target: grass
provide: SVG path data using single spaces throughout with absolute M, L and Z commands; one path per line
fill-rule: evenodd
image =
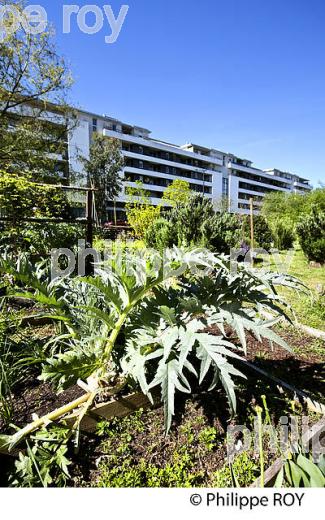
M 288 274 L 296 277 L 304 283 L 311 291 L 309 296 L 299 293 L 293 293 L 292 291 L 282 290 L 283 294 L 292 307 L 300 323 L 323 330 L 325 330 L 325 266 L 319 267 L 313 267 L 309 265 L 308 261 L 300 249 L 296 249 L 294 256 L 288 270 Z M 271 259 L 271 268 L 280 271 L 282 270 L 275 263 L 273 256 Z M 284 251 L 279 253 L 281 261 L 285 262 L 288 252 Z

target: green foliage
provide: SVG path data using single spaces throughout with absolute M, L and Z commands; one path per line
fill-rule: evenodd
M 174 245 L 181 247 L 191 247 L 195 246 L 206 247 L 216 252 L 229 254 L 231 248 L 239 245 L 241 234 L 241 225 L 238 217 L 227 212 L 223 212 L 215 213 L 212 201 L 198 194 L 192 194 L 184 204 L 176 206 L 164 219 L 160 219 L 149 227 L 146 236 L 146 244 L 151 247 L 156 247 L 160 250 Z
M 292 248 L 294 244 L 295 235 L 291 227 L 286 224 L 279 221 L 274 227 L 275 247 L 279 250 L 287 250 Z
M 188 201 L 187 204 L 173 211 L 171 215 L 172 224 L 176 227 L 178 238 L 178 245 L 187 247 L 190 246 L 200 246 L 204 247 L 206 241 L 209 222 L 214 216 L 214 209 L 211 201 L 199 194 L 193 194 Z
M 31 182 L 28 178 L 0 171 L 0 205 L 2 213 L 9 218 L 13 227 L 27 217 L 69 217 L 70 206 L 66 196 L 61 190 L 51 186 L 41 185 Z
M 184 427 L 184 433 L 186 428 L 192 433 L 187 436 L 185 443 L 173 450 L 171 457 L 167 457 L 165 464 L 158 464 L 147 459 L 134 456 L 134 450 L 132 445 L 136 439 L 136 435 L 144 432 L 144 421 L 141 410 L 131 416 L 121 419 L 115 419 L 109 423 L 105 422 L 100 423 L 97 431 L 102 435 L 103 439 L 101 446 L 102 451 L 107 454 L 99 465 L 99 478 L 96 486 L 104 487 L 191 487 L 202 484 L 203 472 L 194 469 L 196 456 L 198 451 L 210 450 L 210 443 L 207 449 L 204 445 L 206 437 L 205 430 L 201 430 L 202 440 L 198 439 L 198 446 L 194 440 L 194 436 L 191 425 Z M 155 450 L 155 441 L 149 449 Z M 210 436 L 211 429 L 206 428 Z
M 189 488 L 194 487 L 200 483 L 202 479 L 202 472 L 193 472 L 193 470 L 190 456 L 186 453 L 180 454 L 176 452 L 173 457 L 172 461 L 163 467 L 159 467 L 142 459 L 137 465 L 130 465 L 130 461 L 126 458 L 120 465 L 117 465 L 119 458 L 113 455 L 110 459 L 111 464 L 103 463 L 100 467 L 101 475 L 97 486 L 111 488 L 146 487 L 153 488 L 157 487 L 162 488 L 175 488 L 180 487 Z
M 166 202 L 173 207 L 181 206 L 187 203 L 191 194 L 190 185 L 187 181 L 176 179 L 165 189 L 162 199 L 165 203 Z
M 118 140 L 105 137 L 99 134 L 94 134 L 92 143 L 90 147 L 90 155 L 89 159 L 85 158 L 81 158 L 90 183 L 96 190 L 95 195 L 96 209 L 99 221 L 103 224 L 107 218 L 107 205 L 117 197 L 122 187 L 122 181 L 121 174 L 124 163 L 123 157 L 121 153 L 121 146 Z
M 198 438 L 199 443 L 202 443 L 204 446 L 208 451 L 212 451 L 215 447 L 216 435 L 217 433 L 215 428 L 213 427 L 207 427 L 200 432 Z
M 28 252 L 40 258 L 44 258 L 48 256 L 52 249 L 64 248 L 68 248 L 72 250 L 76 250 L 78 244 L 78 240 L 83 239 L 85 235 L 84 227 L 79 225 L 75 225 L 64 223 L 46 223 L 46 225 L 39 223 L 24 223 L 20 228 L 17 234 L 15 248 L 22 252 Z M 8 243 L 12 242 L 13 230 L 7 230 L 0 233 L 0 246 L 8 248 Z
M 243 452 L 235 458 L 233 463 L 225 465 L 222 469 L 217 471 L 214 475 L 214 480 L 213 487 L 219 488 L 238 487 L 249 487 L 256 479 L 259 475 L 260 466 L 257 460 L 248 452 Z M 234 478 L 236 482 L 236 486 L 235 487 Z
M 266 220 L 263 216 L 258 215 L 254 215 L 254 243 L 255 247 L 261 248 L 268 252 L 271 249 L 273 241 L 273 235 L 271 230 Z M 245 237 L 248 243 L 250 242 L 250 218 L 246 217 L 244 221 L 244 229 Z
M 280 223 L 289 233 L 289 229 L 293 235 L 295 232 L 296 226 L 300 218 L 310 214 L 313 206 L 316 206 L 321 212 L 325 212 L 325 188 L 320 188 L 307 193 L 302 194 L 283 192 L 273 192 L 266 194 L 263 200 L 262 210 L 262 214 L 266 219 L 275 236 L 277 235 L 276 230 Z
M 40 430 L 33 435 L 27 445 L 26 454 L 19 452 L 19 458 L 15 463 L 15 471 L 11 479 L 11 486 L 16 487 L 47 487 L 54 483 L 56 487 L 64 487 L 70 476 L 68 471 L 68 467 L 70 463 L 66 456 L 68 451 L 67 440 L 71 430 L 62 427 L 52 426 L 46 429 Z
M 159 385 L 165 409 L 166 429 L 170 429 L 174 408 L 175 391 L 191 393 L 189 376 L 199 379 L 200 384 L 207 379 L 211 390 L 220 385 L 224 388 L 231 408 L 235 410 L 236 402 L 234 377 L 242 376 L 230 361 L 237 358 L 246 347 L 245 333 L 253 333 L 259 340 L 266 338 L 286 348 L 286 343 L 269 328 L 277 321 L 262 321 L 258 314 L 264 309 L 273 312 L 275 317 L 284 315 L 282 300 L 276 295 L 275 285 L 298 287 L 293 279 L 273 273 L 262 276 L 240 265 L 238 274 L 234 277 L 225 263 L 208 251 L 194 250 L 187 252 L 174 248 L 163 258 L 156 252 L 147 252 L 126 258 L 126 262 L 111 265 L 97 271 L 97 278 L 56 281 L 48 286 L 41 281 L 42 273 L 34 281 L 29 266 L 21 263 L 15 276 L 35 289 L 34 295 L 29 291 L 24 297 L 33 298 L 48 309 L 47 313 L 60 320 L 67 329 L 66 333 L 52 341 L 52 354 L 44 365 L 42 378 L 55 383 L 60 390 L 77 382 L 80 377 L 86 379 L 91 375 L 98 383 L 100 392 L 100 381 L 105 381 L 105 385 L 114 387 L 117 373 L 125 381 L 130 378 L 138 384 L 144 393 L 150 396 L 151 389 Z M 223 331 L 225 326 L 230 327 L 238 336 L 242 347 L 226 338 Z M 221 331 L 220 335 L 210 335 L 204 332 L 208 325 L 214 325 Z M 170 283 L 177 276 L 179 280 L 179 286 L 173 289 Z M 15 268 L 8 271 L 14 276 Z M 8 270 L 8 263 L 2 268 Z M 194 265 L 198 271 L 193 273 Z M 208 268 L 208 272 L 201 271 Z
M 59 391 L 74 385 L 81 379 L 87 382 L 91 391 L 79 400 L 50 413 L 51 420 L 56 421 L 78 407 L 75 424 L 57 443 L 51 438 L 52 430 L 48 415 L 37 419 L 5 440 L 10 449 L 22 445 L 28 450 L 20 456 L 15 483 L 22 485 L 49 485 L 53 482 L 64 482 L 67 477 L 67 449 L 72 439 L 78 432 L 80 421 L 98 395 L 115 395 L 126 385 L 137 385 L 151 399 L 151 392 L 159 387 L 165 411 L 165 430 L 170 429 L 175 411 L 176 392 L 191 393 L 195 379 L 211 391 L 221 387 L 227 397 L 230 410 L 234 412 L 236 408 L 235 381 L 242 375 L 233 364 L 246 349 L 246 334 L 253 334 L 259 342 L 265 338 L 285 348 L 286 344 L 271 328 L 285 313 L 283 309 L 285 302 L 277 295 L 276 285 L 299 288 L 298 281 L 275 273 L 261 274 L 240 264 L 236 276 L 230 272 L 227 258 L 219 258 L 207 250 L 195 249 L 190 251 L 173 248 L 162 257 L 159 253 L 147 250 L 133 251 L 133 255 L 114 259 L 97 270 L 96 277 L 57 280 L 47 283 L 48 267 L 39 265 L 35 273 L 26 256 L 14 264 L 7 258 L 0 258 L 0 271 L 28 288 L 27 292 L 15 291 L 21 298 L 33 299 L 45 309 L 43 314 L 61 322 L 61 335 L 53 337 L 45 347 L 46 359 L 42 358 L 42 373 L 40 378 L 54 384 Z M 114 467 L 109 466 L 104 485 L 123 485 L 131 482 L 135 485 L 180 485 L 189 486 L 199 482 L 200 475 L 192 472 L 192 461 L 186 450 L 180 450 L 164 468 L 143 464 L 129 470 L 127 462 L 119 462 L 112 456 Z M 200 441 L 209 451 L 213 443 L 212 432 L 205 431 Z M 127 456 L 128 443 L 126 439 L 119 447 L 121 455 Z M 273 320 L 261 320 L 262 311 L 272 312 Z M 213 336 L 205 331 L 212 326 L 217 332 Z
M 67 133 L 74 123 L 70 124 L 74 118 L 72 111 L 67 105 L 67 96 L 72 83 L 70 72 L 63 58 L 59 56 L 53 42 L 53 30 L 49 27 L 40 34 L 27 33 L 19 23 L 14 32 L 8 31 L 1 40 L 0 45 L 0 162 L 2 169 L 19 174 L 23 171 L 30 173 L 34 180 L 58 179 L 57 170 L 67 175 L 67 160 L 65 155 L 67 150 Z M 21 17 L 26 3 L 21 0 L 13 2 Z M 62 155 L 62 161 L 55 159 L 53 155 Z
M 230 249 L 236 247 L 240 244 L 241 234 L 241 225 L 237 215 L 226 212 L 222 213 L 216 213 L 214 218 L 204 224 L 204 241 L 207 247 L 219 253 L 230 254 Z
M 311 454 L 307 455 L 302 454 L 301 449 L 297 453 L 291 454 L 290 458 L 285 463 L 278 475 L 275 483 L 275 487 L 282 487 L 287 486 L 295 488 L 325 488 L 325 455 L 321 455 L 317 463 L 314 462 Z
M 159 251 L 163 251 L 164 249 L 169 248 L 178 243 L 177 232 L 172 222 L 166 218 L 160 217 L 155 220 L 148 228 L 145 234 L 145 242 L 148 247 L 154 248 Z
M 297 226 L 297 232 L 302 250 L 310 261 L 315 261 L 321 263 L 325 263 L 325 212 L 314 206 L 311 211 L 310 215 L 304 216 L 299 219 Z
M 41 224 L 32 224 L 23 221 L 32 217 L 39 218 L 69 218 L 71 209 L 65 193 L 60 189 L 50 186 L 37 184 L 24 177 L 0 171 L 0 202 L 1 214 L 8 219 L 0 236 L 0 245 L 12 247 L 16 251 L 31 250 L 41 255 L 48 254 L 53 247 L 64 247 L 70 232 L 70 227 L 62 225 L 56 227 L 50 224 L 45 227 Z
M 7 426 L 11 421 L 13 412 L 13 394 L 16 388 L 28 375 L 28 369 L 23 364 L 21 359 L 25 356 L 31 356 L 37 353 L 38 349 L 38 345 L 30 337 L 30 333 L 21 329 L 21 318 L 20 314 L 13 312 L 5 312 L 4 310 L 0 312 L 0 416 Z
M 143 187 L 142 182 L 136 182 L 136 187 L 128 187 L 127 191 L 128 199 L 125 207 L 128 222 L 133 229 L 136 237 L 141 240 L 145 238 L 148 229 L 160 216 L 161 207 L 151 205 L 149 195 Z

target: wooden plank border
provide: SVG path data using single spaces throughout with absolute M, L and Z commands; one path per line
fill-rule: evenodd
M 107 403 L 102 403 L 95 406 L 89 410 L 82 420 L 80 426 L 81 430 L 87 432 L 95 432 L 98 421 L 105 419 L 106 420 L 111 420 L 115 418 L 123 418 L 141 409 L 147 410 L 151 408 L 156 408 L 160 406 L 160 396 L 158 392 L 153 392 L 152 396 L 153 398 L 153 403 L 151 403 L 147 396 L 142 393 L 137 393 L 131 394 L 125 397 L 120 397 Z M 69 426 L 72 426 L 78 416 L 78 412 L 76 412 L 63 419 Z

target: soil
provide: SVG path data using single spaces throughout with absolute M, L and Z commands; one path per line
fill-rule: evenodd
M 254 336 L 250 335 L 247 342 L 247 354 L 246 358 L 269 373 L 281 379 L 298 388 L 316 396 L 321 400 L 324 394 L 325 366 L 325 346 L 317 352 L 310 348 L 314 340 L 309 336 L 287 329 L 279 331 L 282 338 L 294 349 L 293 354 L 274 344 L 272 350 L 268 341 L 258 342 Z M 13 397 L 14 412 L 11 422 L 20 427 L 31 421 L 33 413 L 41 416 L 83 395 L 83 390 L 77 386 L 57 395 L 50 384 L 39 382 L 36 375 L 27 380 L 15 390 Z M 3 434 L 6 428 L 0 417 L 0 430 Z M 237 367 L 251 376 L 241 365 Z M 209 333 L 221 334 L 210 328 Z
M 208 394 L 197 389 L 189 399 L 178 398 L 177 411 L 170 435 L 166 438 L 164 428 L 164 416 L 162 408 L 144 413 L 142 423 L 143 429 L 132 436 L 129 445 L 132 461 L 144 460 L 161 468 L 185 442 L 184 425 L 190 422 L 193 436 L 193 448 L 198 449 L 195 458 L 195 472 L 202 475 L 205 485 L 212 484 L 211 475 L 225 464 L 226 448 L 224 442 L 224 436 L 231 419 L 224 394 L 220 391 Z M 325 347 L 320 341 L 318 349 L 314 339 L 288 328 L 277 331 L 295 351 L 291 353 L 275 345 L 272 350 L 268 341 L 259 342 L 251 335 L 248 339 L 247 359 L 279 378 L 315 396 L 320 402 L 324 402 L 324 357 Z M 12 423 L 22 426 L 31 421 L 33 413 L 41 416 L 81 396 L 84 392 L 76 386 L 57 396 L 49 384 L 39 382 L 36 377 L 25 381 L 21 387 L 16 389 L 14 397 L 14 412 Z M 252 404 L 261 404 L 261 396 L 265 394 L 272 419 L 276 423 L 281 416 L 290 412 L 290 397 L 279 393 L 275 384 L 250 372 L 242 366 L 237 367 L 248 376 L 248 380 L 238 384 L 238 406 L 236 424 L 247 424 L 247 419 L 253 415 Z M 96 435 L 88 434 L 83 437 L 80 455 L 75 459 L 72 471 L 73 480 L 70 485 L 96 485 L 98 478 L 98 464 L 102 457 L 107 457 L 102 441 Z M 199 431 L 208 426 L 215 428 L 216 434 L 216 450 L 204 452 L 198 446 Z M 5 428 L 0 419 L 0 432 L 5 433 Z

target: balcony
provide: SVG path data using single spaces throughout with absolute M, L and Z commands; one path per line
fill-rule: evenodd
M 314 188 L 308 183 L 304 183 L 297 181 L 294 182 L 294 187 L 298 189 L 308 190 L 312 190 Z
M 210 163 L 215 165 L 222 166 L 223 162 L 219 159 L 212 156 L 204 156 L 191 152 L 184 150 L 179 147 L 175 145 L 165 143 L 148 138 L 144 138 L 126 134 L 121 133 L 116 131 L 104 129 L 103 134 L 104 136 L 118 139 L 121 141 L 137 144 L 159 150 L 179 155 L 180 156 L 189 158 L 197 160 L 201 162 L 209 164 Z M 206 169 L 202 163 L 200 168 Z

